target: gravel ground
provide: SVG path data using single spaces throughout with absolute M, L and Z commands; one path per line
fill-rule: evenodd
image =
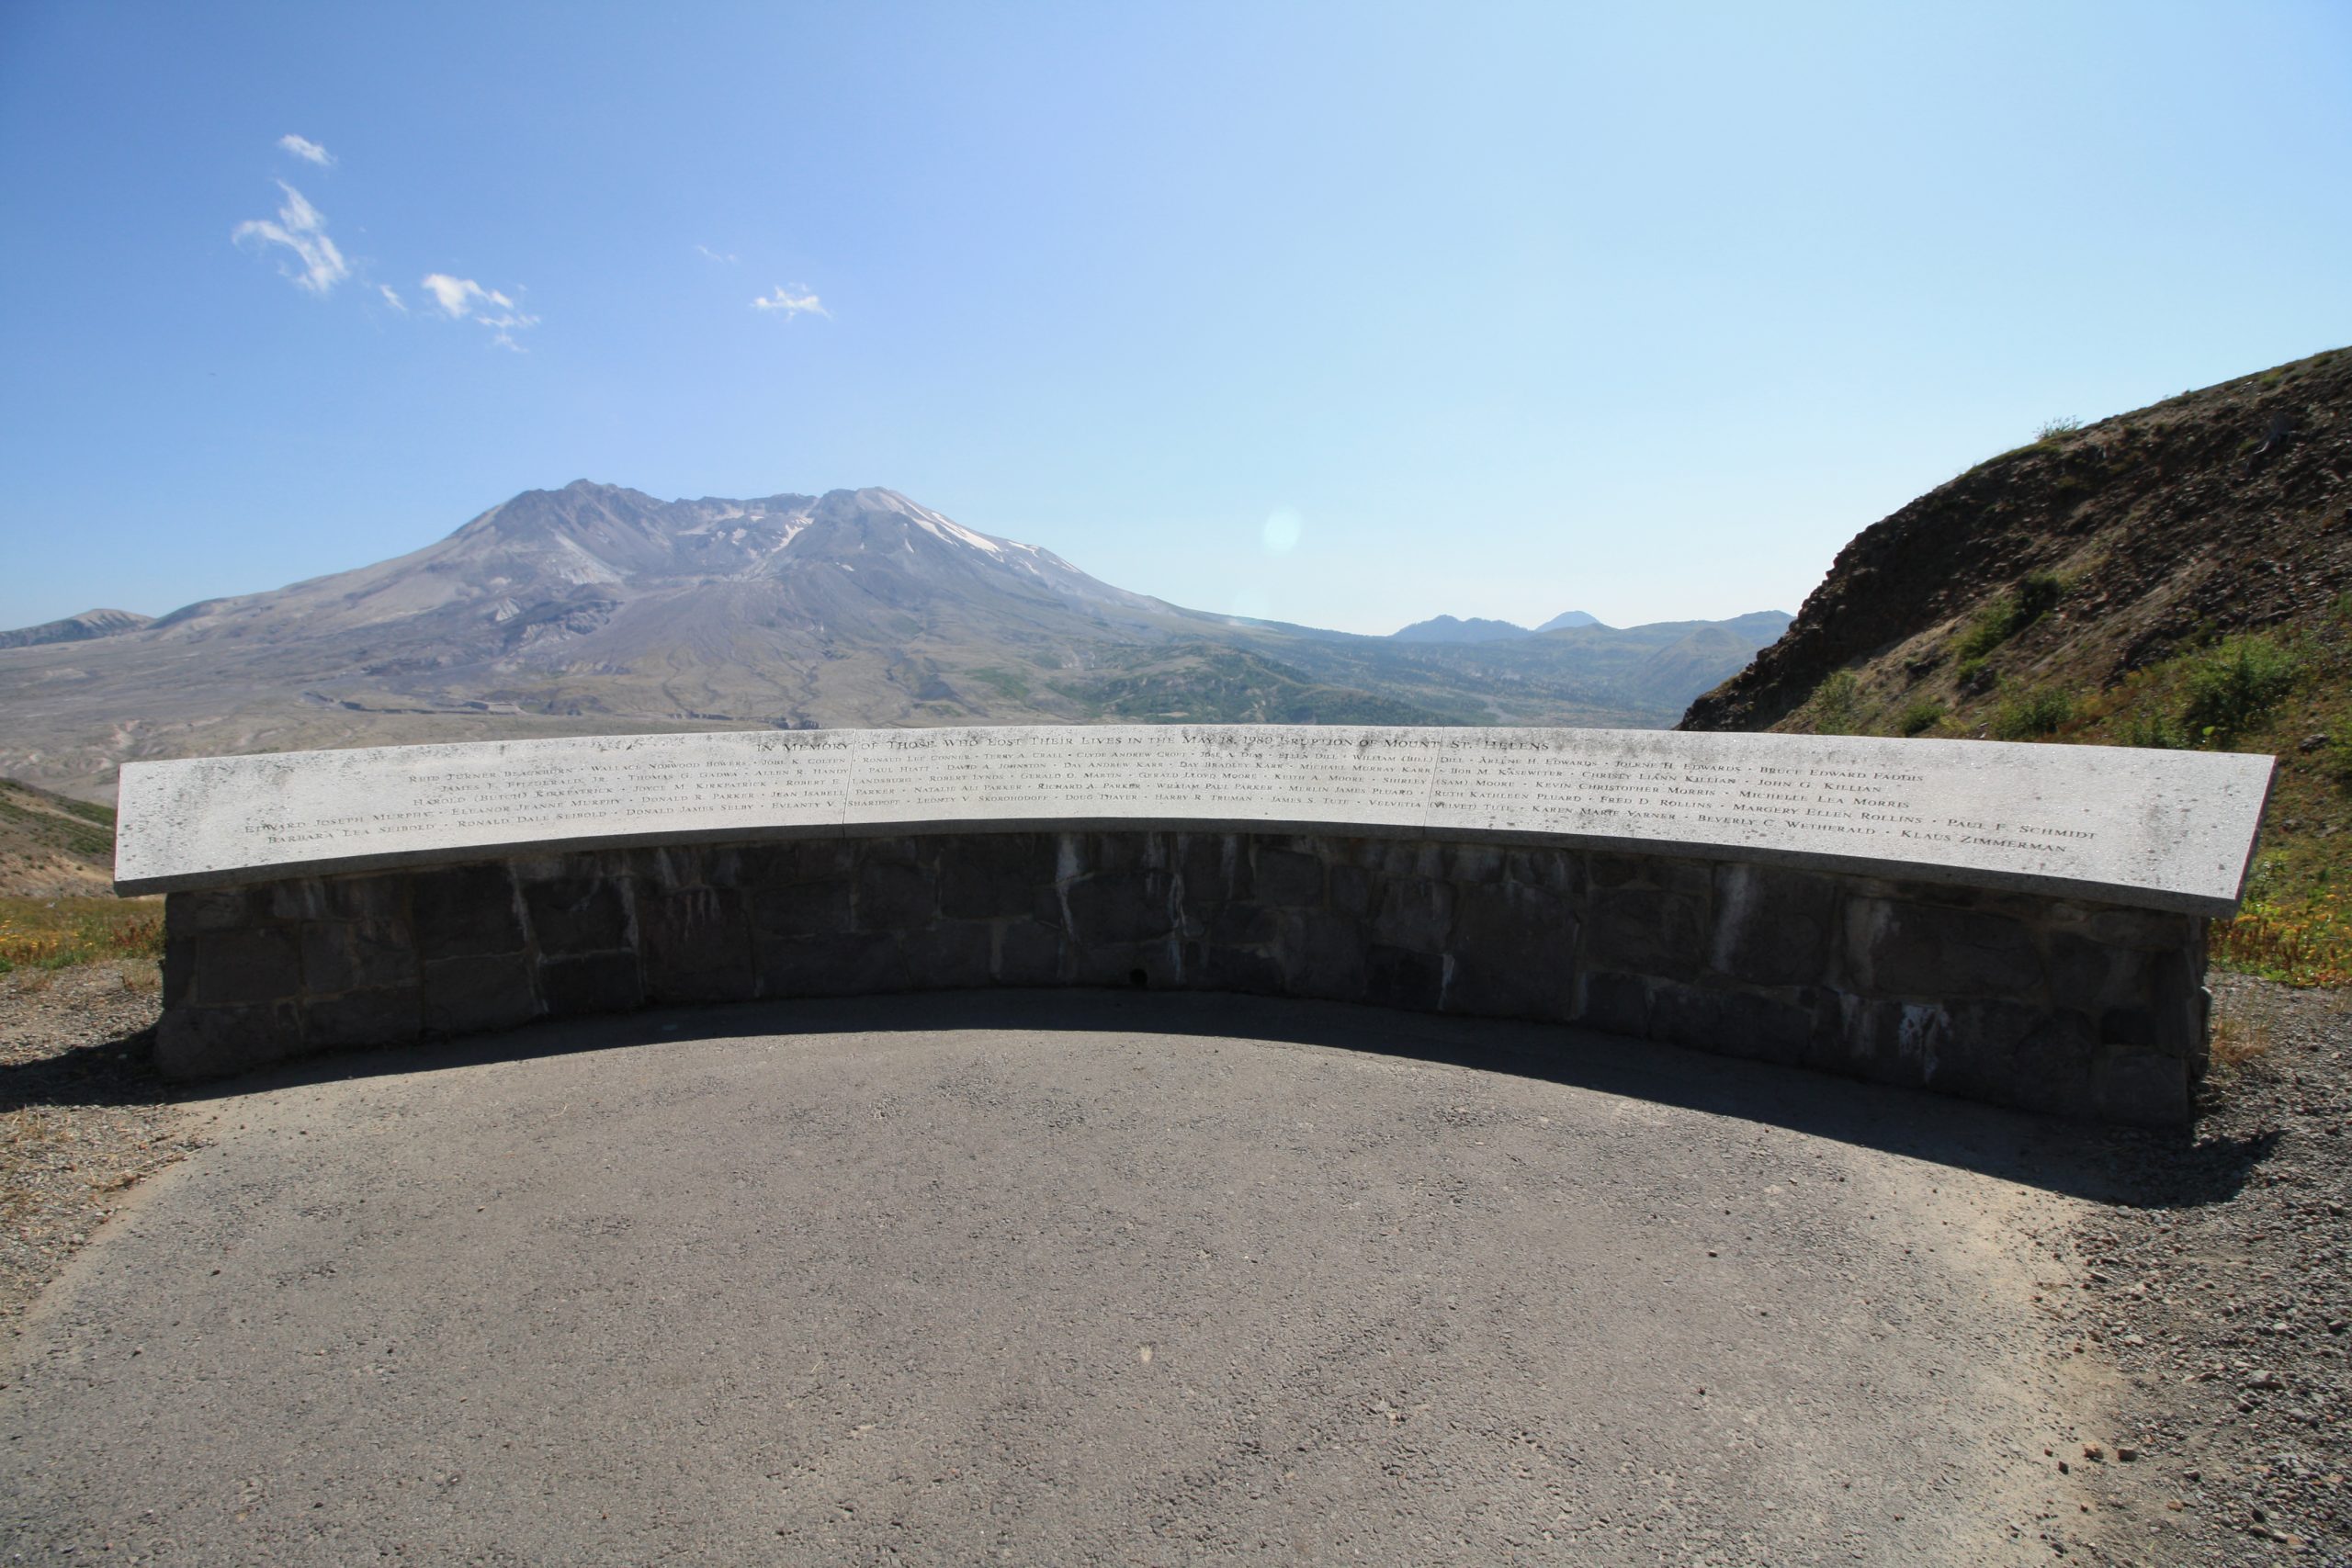
M 0 975 L 0 1319 L 14 1319 L 58 1273 L 75 1249 L 109 1216 L 133 1184 L 196 1148 L 191 1120 L 153 1072 L 148 1037 L 160 1004 L 155 962 L 123 960 L 55 971 L 18 970 Z
M 2077 1432 L 2041 1456 L 2069 1499 L 2035 1521 L 2052 1557 L 2116 1564 L 2352 1563 L 2352 1450 L 2343 1421 L 2352 1390 L 2352 994 L 2293 989 L 2220 974 L 2214 979 L 2227 1064 L 2216 1067 L 2191 1137 L 2083 1129 L 2081 1168 L 2095 1176 L 2059 1201 L 2018 1209 L 2019 1237 L 2053 1262 L 2035 1294 L 2056 1367 L 2093 1394 Z M 16 1319 L 141 1179 L 202 1145 L 201 1123 L 153 1073 L 145 1045 L 158 1000 L 153 964 L 127 963 L 0 976 L 0 1317 Z
M 2352 1440 L 2344 1425 L 2352 1393 L 2352 992 L 2293 989 L 2233 975 L 2215 975 L 2220 1054 L 2245 1054 L 2235 1064 L 2218 1066 L 2206 1088 L 2193 1140 L 2118 1133 L 2105 1134 L 2117 1190 L 2076 1216 L 2063 1238 L 2070 1280 L 2050 1282 L 2041 1303 L 2062 1330 L 2064 1349 L 2116 1368 L 2114 1442 L 2048 1458 L 2090 1476 L 2106 1503 L 2093 1561 L 2135 1563 L 2352 1562 Z

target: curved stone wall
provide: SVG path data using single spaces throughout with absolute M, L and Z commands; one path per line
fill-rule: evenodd
M 952 831 L 529 853 L 367 874 L 278 872 L 272 880 L 171 895 L 159 1063 L 175 1077 L 237 1071 L 313 1051 L 378 1045 L 650 1004 L 991 987 L 1098 986 L 1229 990 L 1570 1023 L 2073 1115 L 2160 1125 L 2183 1120 L 2205 1047 L 2203 918 L 2036 893 L 1679 853 L 1634 853 L 1567 844 L 1215 830 Z

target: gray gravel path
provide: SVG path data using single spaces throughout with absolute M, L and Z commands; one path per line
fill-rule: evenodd
M 997 994 L 641 1015 L 245 1083 L 193 1110 L 209 1144 L 146 1184 L 24 1320 L 0 1402 L 0 1558 L 76 1561 L 889 1563 L 2044 1562 L 2093 1517 L 2043 1450 L 2080 1441 L 2102 1392 L 2031 1299 L 2058 1265 L 2029 1238 L 2064 1227 L 2064 1128 L 1964 1105 L 1566 1032 L 1216 997 Z

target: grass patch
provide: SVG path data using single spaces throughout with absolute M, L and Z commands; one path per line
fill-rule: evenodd
M 2211 954 L 2215 962 L 2266 978 L 2299 986 L 2341 987 L 2352 983 L 2352 919 L 2348 919 L 2336 891 L 2322 891 L 2291 902 L 2263 896 L 2249 897 L 2233 919 L 2214 921 L 2211 929 Z
M 1896 728 L 1903 737 L 1916 737 L 1933 728 L 1942 721 L 1947 710 L 1941 702 L 1924 698 L 1908 704 L 1897 716 Z
M 2063 597 L 2068 586 L 2064 580 L 2052 572 L 2030 573 L 2013 589 L 2001 596 L 1975 618 L 1956 642 L 1953 651 L 1964 674 L 1972 666 L 1980 667 L 1992 651 L 2015 637 L 2046 615 Z
M 2050 736 L 2075 718 L 2075 701 L 2069 694 L 2058 688 L 2035 688 L 2005 700 L 1995 712 L 1989 727 L 1994 738 L 2006 740 L 2028 740 Z
M 994 667 L 970 669 L 966 673 L 972 679 L 986 684 L 1001 696 L 1010 700 L 1024 701 L 1030 696 L 1030 687 L 1024 679 L 1011 671 Z
M 1812 711 L 1812 732 L 1822 735 L 1846 735 L 1854 733 L 1860 725 L 1860 691 L 1859 679 L 1849 669 L 1832 671 L 1816 686 L 1808 702 Z
M 2079 418 L 2061 417 L 2047 421 L 2037 427 L 2035 433 L 2037 443 L 2049 443 L 2079 433 L 2085 426 Z
M 102 897 L 53 898 L 0 897 L 0 974 L 21 968 L 57 969 L 83 963 L 119 958 L 160 958 L 163 951 L 164 906 L 162 897 L 128 899 Z
M 2214 1019 L 2210 1043 L 2211 1060 L 2215 1066 L 2236 1067 L 2267 1053 L 2271 1045 L 2271 1032 L 2267 1020 L 2246 1021 L 2223 1012 Z
M 2188 669 L 2182 718 L 2191 736 L 2207 744 L 2222 744 L 2260 724 L 2293 689 L 2301 673 L 2302 661 L 2296 651 L 2268 636 L 2255 634 L 2228 638 L 2193 658 Z

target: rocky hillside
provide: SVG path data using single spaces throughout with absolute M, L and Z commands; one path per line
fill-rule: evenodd
M 111 894 L 115 812 L 107 807 L 59 795 L 0 777 L 0 897 L 49 898 Z
M 151 622 L 88 616 L 28 631 L 0 649 L 0 773 L 104 799 L 121 760 L 327 746 L 680 728 L 1125 721 L 1664 725 L 1782 629 L 1780 614 L 1618 629 L 1586 624 L 1492 644 L 1419 643 L 1200 614 L 1099 581 L 1046 549 L 978 533 L 889 490 L 673 502 L 585 480 L 517 496 L 413 554 L 278 590 L 192 604 Z
M 2064 423 L 1932 490 L 1850 541 L 1786 633 L 1739 674 L 1697 699 L 1683 728 L 1804 730 L 2220 748 L 2278 752 L 2284 763 L 2267 825 L 2256 890 L 2277 905 L 2324 914 L 2348 871 L 2352 771 L 2352 350 L 2335 350 L 2081 426 Z

